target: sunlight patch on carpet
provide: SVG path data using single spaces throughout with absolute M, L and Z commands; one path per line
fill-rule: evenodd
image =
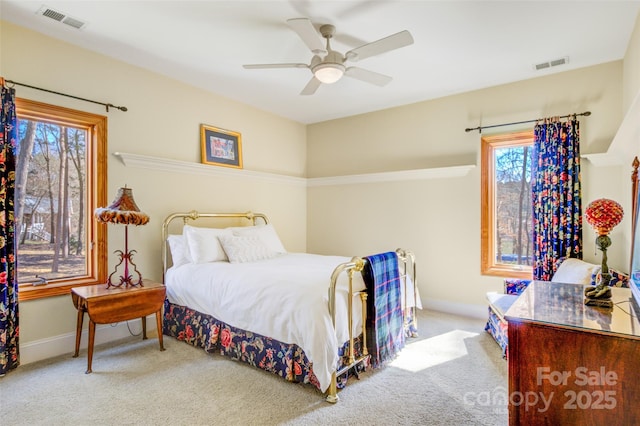
M 399 354 L 397 358 L 390 363 L 390 365 L 411 372 L 418 372 L 427 368 L 462 357 L 468 354 L 464 340 L 468 338 L 477 336 L 479 334 L 460 330 L 453 330 L 453 331 L 406 345 Z

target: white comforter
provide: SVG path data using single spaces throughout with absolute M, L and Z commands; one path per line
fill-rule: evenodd
M 302 253 L 288 253 L 273 259 L 247 263 L 216 262 L 201 264 L 188 264 L 169 269 L 165 276 L 168 300 L 173 303 L 191 308 L 214 317 L 232 326 L 300 346 L 313 364 L 313 369 L 323 392 L 327 389 L 338 362 L 338 347 L 348 340 L 347 310 L 348 280 L 347 274 L 341 274 L 336 293 L 337 327 L 334 331 L 328 307 L 328 290 L 332 272 L 339 264 L 351 261 L 348 257 L 318 255 Z M 354 301 L 354 335 L 361 333 L 361 302 L 356 295 Z M 354 273 L 353 292 L 362 291 L 365 287 L 360 273 Z

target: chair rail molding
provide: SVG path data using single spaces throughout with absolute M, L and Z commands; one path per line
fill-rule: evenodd
M 346 185 L 372 183 L 389 182 L 432 179 L 461 177 L 467 175 L 469 171 L 475 167 L 475 165 L 462 165 L 455 166 L 399 171 L 374 173 L 328 177 L 308 178 L 308 187 L 324 186 Z
M 328 177 L 308 178 L 299 177 L 240 169 L 233 169 L 177 160 L 144 155 L 119 152 L 113 152 L 114 156 L 118 157 L 126 167 L 134 167 L 155 170 L 160 170 L 181 173 L 260 180 L 293 185 L 310 187 L 344 185 L 417 180 L 460 177 L 467 175 L 471 169 L 476 168 L 474 164 L 399 171 Z
M 120 158 L 124 165 L 128 167 L 135 167 L 147 169 L 169 171 L 179 173 L 224 177 L 229 177 L 264 181 L 294 185 L 295 186 L 307 186 L 306 178 L 254 171 L 243 169 L 236 169 L 214 166 L 198 163 L 170 159 L 137 154 L 118 152 L 114 152 L 113 155 Z

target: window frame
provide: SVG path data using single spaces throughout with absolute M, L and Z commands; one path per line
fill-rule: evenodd
M 86 274 L 77 277 L 53 280 L 44 285 L 34 286 L 26 283 L 19 286 L 19 301 L 23 301 L 62 295 L 68 295 L 73 287 L 105 283 L 107 275 L 107 233 L 106 226 L 99 224 L 93 215 L 93 211 L 99 206 L 106 205 L 107 167 L 107 117 L 91 113 L 21 98 L 16 98 L 16 111 L 18 119 L 25 119 L 42 121 L 81 128 L 87 131 L 86 154 L 88 159 L 86 174 L 87 223 L 86 235 L 88 244 L 86 246 L 87 270 Z
M 504 134 L 484 136 L 481 139 L 481 274 L 485 275 L 527 279 L 531 279 L 533 271 L 531 266 L 521 265 L 512 265 L 500 264 L 495 261 L 495 207 L 495 151 L 500 148 L 533 145 L 534 141 L 534 131 L 515 132 Z

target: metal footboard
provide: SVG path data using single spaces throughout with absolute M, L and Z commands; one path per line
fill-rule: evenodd
M 411 330 L 411 337 L 417 337 L 417 332 L 418 326 L 417 321 L 416 310 L 418 305 L 417 272 L 415 259 L 415 255 L 410 251 L 402 249 L 397 249 L 396 252 L 398 256 L 401 279 L 403 280 L 404 289 L 405 323 L 405 329 Z M 408 300 L 408 295 L 407 288 L 409 279 L 413 287 L 413 303 L 411 307 L 409 307 Z
M 351 261 L 338 265 L 332 273 L 329 291 L 329 308 L 334 328 L 336 330 L 336 288 L 339 277 L 346 272 L 348 276 L 348 301 L 347 305 L 348 313 L 349 350 L 345 365 L 339 370 L 333 372 L 330 385 L 327 392 L 326 401 L 335 404 L 339 399 L 337 392 L 337 377 L 346 371 L 364 361 L 369 357 L 366 338 L 367 292 L 358 292 L 362 305 L 362 324 L 363 348 L 362 355 L 356 359 L 354 350 L 353 321 L 353 274 L 362 272 L 366 263 L 365 259 L 358 257 L 353 257 Z M 404 290 L 405 321 L 411 321 L 410 330 L 417 330 L 416 308 L 418 296 L 415 257 L 412 252 L 402 249 L 397 249 L 398 265 Z M 407 286 L 409 279 L 413 286 L 413 306 L 409 309 Z M 410 325 L 406 322 L 405 329 Z

